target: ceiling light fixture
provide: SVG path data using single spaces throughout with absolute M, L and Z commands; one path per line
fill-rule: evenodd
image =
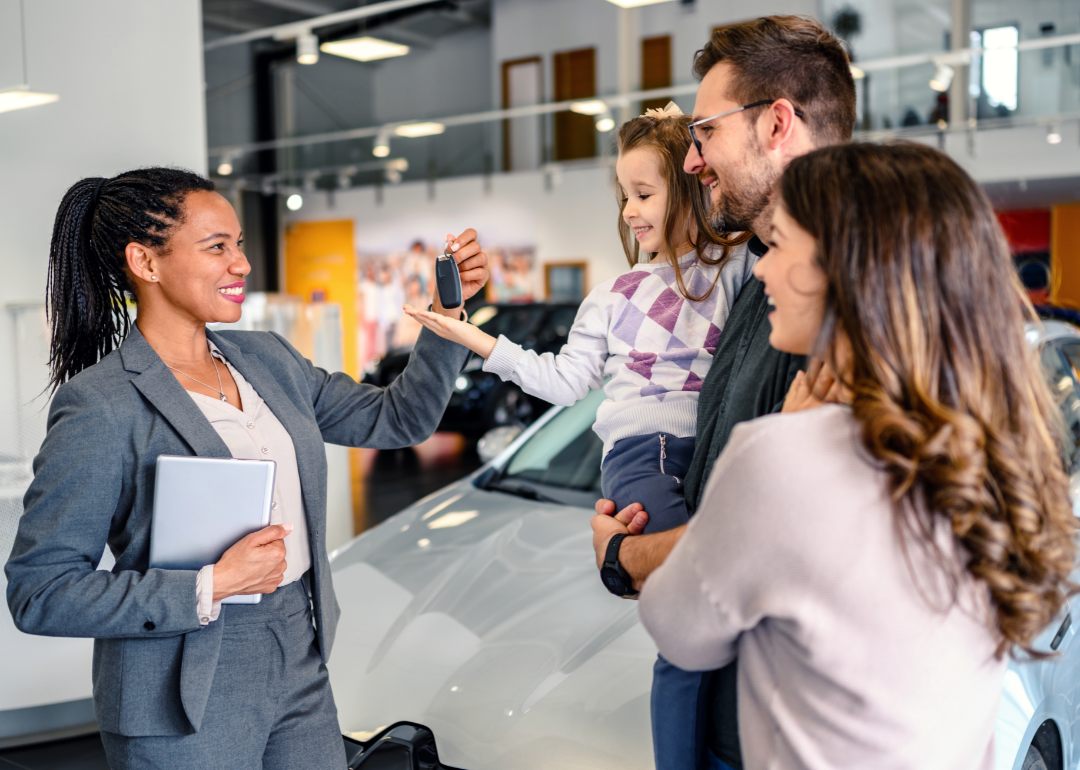
M 222 176 L 226 176 L 231 175 L 234 169 L 232 164 L 228 161 L 222 161 L 217 168 L 217 173 Z
M 445 125 L 437 122 L 422 122 L 418 123 L 408 124 L 398 126 L 394 128 L 394 133 L 399 136 L 411 138 L 415 138 L 442 134 L 445 130 Z
M 930 87 L 934 90 L 940 92 L 948 91 L 953 79 L 954 71 L 952 67 L 947 64 L 942 63 L 938 63 L 933 77 L 929 82 Z
M 610 111 L 606 109 L 598 118 L 595 123 L 596 130 L 602 133 L 610 132 L 615 126 L 615 122 Z
M 59 95 L 29 91 L 27 86 L 19 86 L 6 90 L 0 91 L 0 113 L 41 105 L 57 101 Z
M 329 41 L 322 44 L 319 49 L 327 53 L 363 62 L 373 61 L 388 58 L 406 55 L 410 50 L 409 46 L 391 42 L 372 37 L 362 37 L 357 39 Z
M 584 115 L 600 115 L 608 110 L 607 104 L 601 100 L 585 100 L 571 103 L 570 110 L 576 113 Z
M 296 39 L 297 62 L 304 65 L 312 65 L 317 63 L 319 59 L 319 48 L 318 37 L 310 31 L 306 31 L 298 36 Z
M 287 208 L 292 211 L 297 211 L 303 207 L 303 197 L 299 194 L 293 194 L 288 196 L 286 203 Z
M 1049 125 L 1047 129 L 1046 141 L 1050 144 L 1060 144 L 1062 141 L 1061 128 L 1060 124 L 1055 123 Z
M 865 71 L 853 64 L 849 64 L 849 66 L 853 79 L 859 80 L 860 79 L 864 79 L 866 75 Z
M 22 63 L 22 83 L 12 87 L 0 90 L 0 113 L 46 104 L 57 101 L 59 96 L 55 94 L 36 92 L 30 91 L 27 68 L 25 17 L 22 3 L 20 3 L 20 43 Z
M 631 8 L 659 3 L 669 1 L 667 0 L 610 0 L 608 1 L 622 8 Z
M 373 147 L 372 154 L 376 157 L 383 158 L 388 156 L 390 152 L 390 148 L 389 144 L 391 132 L 389 128 L 383 127 L 379 132 L 377 136 Z

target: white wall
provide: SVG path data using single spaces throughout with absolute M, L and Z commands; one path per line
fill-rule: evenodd
M 2 235 L 0 304 L 43 301 L 51 230 L 58 203 L 66 189 L 83 176 L 110 175 L 144 165 L 178 165 L 206 173 L 200 0 L 71 2 L 67 0 L 31 0 L 25 3 L 29 80 L 33 89 L 60 95 L 58 103 L 0 114 L 0 229 Z M 0 710 L 88 697 L 90 692 L 89 641 L 52 639 L 17 635 L 6 612 L 0 612 L 0 652 L 5 662 L 0 678 Z M 0 456 L 14 451 L 15 374 L 11 364 L 14 333 L 9 312 L 0 308 Z M 21 81 L 19 57 L 0 56 L 0 88 Z M 9 30 L 18 20 L 18 0 L 0 0 L 0 30 Z M 45 371 L 40 371 L 40 387 L 45 385 Z

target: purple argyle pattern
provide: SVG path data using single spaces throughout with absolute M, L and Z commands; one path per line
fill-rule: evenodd
M 688 293 L 699 297 L 712 288 L 710 296 L 702 302 L 689 301 L 679 293 L 673 268 L 667 265 L 641 266 L 617 278 L 610 291 L 626 299 L 616 302 L 614 323 L 611 328 L 609 340 L 611 352 L 625 358 L 625 367 L 638 378 L 641 397 L 654 396 L 661 401 L 671 391 L 699 392 L 710 365 L 729 311 L 723 286 L 716 283 L 717 269 L 699 264 L 695 259 L 684 262 L 683 276 Z

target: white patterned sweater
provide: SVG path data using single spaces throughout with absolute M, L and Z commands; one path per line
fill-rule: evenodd
M 706 300 L 692 303 L 679 293 L 673 266 L 665 262 L 635 265 L 630 271 L 595 287 L 582 304 L 560 354 L 529 352 L 501 335 L 483 368 L 519 385 L 525 392 L 559 405 L 572 405 L 592 389 L 604 387 L 606 398 L 598 409 L 594 430 L 604 443 L 604 456 L 620 438 L 663 432 L 682 438 L 696 435 L 697 399 L 731 308 L 744 282 L 749 278 L 756 258 L 744 244 L 733 248 L 716 281 L 718 267 L 701 263 L 693 251 L 679 258 L 688 294 L 701 297 L 715 281 L 715 287 Z

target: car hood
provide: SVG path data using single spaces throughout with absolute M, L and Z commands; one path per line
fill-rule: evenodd
M 468 478 L 425 498 L 333 554 L 334 584 L 342 611 L 329 670 L 343 731 L 362 738 L 398 720 L 418 721 L 433 730 L 442 762 L 469 770 L 492 768 L 652 768 L 652 745 L 648 730 L 651 671 L 657 650 L 638 620 L 636 602 L 614 598 L 603 588 L 595 569 L 588 509 L 537 502 L 476 488 Z

